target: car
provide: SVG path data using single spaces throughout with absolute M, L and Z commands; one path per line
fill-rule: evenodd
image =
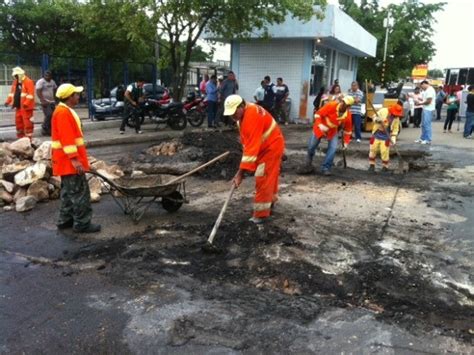
M 124 109 L 123 94 L 125 90 L 123 85 L 119 85 L 110 90 L 110 96 L 106 98 L 93 99 L 92 104 L 94 117 L 98 120 L 103 120 L 107 117 L 114 116 L 118 116 L 122 115 Z M 153 90 L 153 84 L 149 83 L 144 83 L 144 90 L 145 98 L 160 99 L 164 96 L 169 94 L 168 89 L 160 85 L 155 85 L 155 90 Z M 119 98 L 117 101 L 117 92 L 119 94 Z

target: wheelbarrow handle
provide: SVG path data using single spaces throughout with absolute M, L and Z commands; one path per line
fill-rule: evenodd
M 230 154 L 230 151 L 226 151 L 226 152 L 199 166 L 186 173 L 171 180 L 166 183 L 165 186 L 174 184 L 187 177 L 203 169 Z

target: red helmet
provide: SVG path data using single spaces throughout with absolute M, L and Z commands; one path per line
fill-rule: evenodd
M 402 106 L 396 104 L 390 107 L 389 108 L 389 113 L 394 116 L 401 117 L 405 116 L 404 115 Z

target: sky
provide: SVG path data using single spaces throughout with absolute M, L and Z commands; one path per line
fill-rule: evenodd
M 474 47 L 473 43 L 474 27 L 474 0 L 421 0 L 422 3 L 428 3 L 447 2 L 443 11 L 438 12 L 435 16 L 437 23 L 434 27 L 433 40 L 437 49 L 437 53 L 429 64 L 429 69 L 439 69 L 463 67 L 474 67 Z M 230 46 L 218 46 L 215 52 L 214 59 L 230 60 Z M 403 0 L 378 0 L 382 7 L 392 3 L 399 4 Z M 331 4 L 338 4 L 338 0 L 327 0 Z

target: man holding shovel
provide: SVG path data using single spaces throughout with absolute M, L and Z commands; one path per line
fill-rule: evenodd
M 281 131 L 273 117 L 262 107 L 252 103 L 247 103 L 238 95 L 229 95 L 224 102 L 224 116 L 230 116 L 236 122 L 240 132 L 240 137 L 243 148 L 243 153 L 239 169 L 233 179 L 233 184 L 237 187 L 240 185 L 245 175 L 253 173 L 255 177 L 256 190 L 254 200 L 253 217 L 249 220 L 257 224 L 263 223 L 270 215 L 272 206 L 277 200 L 278 185 L 281 163 L 285 145 L 284 138 Z
M 383 166 L 382 171 L 386 172 L 388 170 L 390 155 L 390 144 L 395 145 L 400 126 L 400 117 L 404 116 L 403 108 L 398 101 L 398 103 L 387 108 L 383 108 L 378 111 L 374 120 L 372 135 L 370 139 L 369 162 L 369 171 L 375 172 L 376 157 L 379 152 L 381 157 Z
M 330 169 L 331 169 L 337 148 L 338 142 L 338 130 L 343 128 L 343 150 L 347 149 L 347 147 L 351 140 L 352 134 L 352 116 L 350 110 L 350 106 L 355 103 L 353 96 L 345 96 L 341 102 L 336 101 L 328 103 L 316 112 L 314 117 L 315 119 L 311 136 L 308 146 L 308 152 L 306 165 L 300 169 L 300 173 L 305 174 L 310 174 L 313 170 L 312 161 L 317 148 L 324 137 L 328 142 L 328 148 L 325 159 L 321 168 L 322 173 L 327 176 L 331 175 Z

